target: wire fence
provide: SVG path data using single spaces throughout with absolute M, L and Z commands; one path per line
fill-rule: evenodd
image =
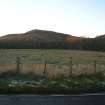
M 29 73 L 34 74 L 41 75 L 45 77 L 46 76 L 51 77 L 64 75 L 67 76 L 75 75 L 86 74 L 90 74 L 94 73 L 101 72 L 105 73 L 105 61 L 99 60 L 94 60 L 90 61 L 85 59 L 73 59 L 73 57 L 69 57 L 67 61 L 64 62 L 62 59 L 60 61 L 56 61 L 56 60 L 52 62 L 52 61 L 44 59 L 42 59 L 35 61 L 33 59 L 33 63 L 31 60 L 27 60 L 27 61 L 26 63 L 24 58 L 17 56 L 14 60 L 10 58 L 7 58 L 10 60 L 4 61 L 7 59 L 5 59 L 1 61 L 0 62 L 0 73 L 11 71 L 15 71 L 17 73 L 21 73 L 25 74 Z

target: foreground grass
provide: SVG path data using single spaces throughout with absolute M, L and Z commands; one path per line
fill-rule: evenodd
M 33 75 L 24 75 L 18 74 L 18 75 L 14 73 L 5 73 L 0 75 L 0 93 L 9 93 L 7 94 L 17 93 L 21 94 L 22 93 L 29 94 L 27 93 L 38 94 L 76 94 L 90 92 L 96 92 L 105 91 L 105 78 L 103 74 L 102 73 L 98 73 L 90 75 L 70 76 L 72 77 L 61 77 L 53 79 L 50 79 L 45 77 L 41 77 Z
M 104 62 L 105 60 L 105 53 L 103 52 L 92 52 L 64 50 L 44 50 L 30 49 L 1 49 L 0 52 L 0 93 L 24 93 L 43 94 L 74 94 L 88 92 L 96 92 L 105 91 L 105 66 Z M 20 57 L 20 66 L 19 73 L 21 74 L 15 74 L 17 65 L 16 62 L 16 57 Z M 47 61 L 46 70 L 46 78 L 44 73 L 44 75 L 43 76 L 44 66 L 45 68 L 44 62 Z M 102 64 L 94 64 L 94 61 L 102 61 Z M 72 76 L 68 76 L 71 75 L 70 71 L 71 69 L 71 58 L 72 56 Z M 103 75 L 102 73 L 98 72 L 103 72 Z

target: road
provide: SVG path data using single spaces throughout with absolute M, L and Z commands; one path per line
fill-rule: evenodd
M 70 95 L 66 96 L 60 95 L 59 96 L 55 95 L 50 96 L 48 95 L 0 95 L 0 105 L 105 105 L 105 94 L 95 95 L 95 94 L 93 95 Z

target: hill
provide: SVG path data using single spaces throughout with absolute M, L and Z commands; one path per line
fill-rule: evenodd
M 73 41 L 78 39 L 80 39 L 71 35 L 60 33 L 55 32 L 51 31 L 39 30 L 32 30 L 25 33 L 17 34 L 10 34 L 0 37 L 0 47 L 3 48 L 68 48 L 71 38 L 72 40 Z
M 100 36 L 95 38 L 90 38 L 78 37 L 62 33 L 55 32 L 51 31 L 41 30 L 34 29 L 36 30 L 32 30 L 25 33 L 15 34 L 10 34 L 0 37 L 0 48 L 33 48 L 37 49 L 35 48 L 47 49 L 45 48 L 50 49 L 71 49 L 88 50 L 97 50 L 102 51 L 100 50 L 104 51 L 105 49 L 104 47 L 105 43 L 105 35 Z

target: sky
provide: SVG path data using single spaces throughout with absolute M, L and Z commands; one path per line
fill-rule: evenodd
M 55 31 L 57 32 L 64 33 L 76 36 L 93 37 L 100 35 L 105 34 L 105 0 L 0 0 L 0 36 L 8 34 L 17 33 L 22 33 L 26 32 L 30 30 L 36 29 L 45 30 Z

